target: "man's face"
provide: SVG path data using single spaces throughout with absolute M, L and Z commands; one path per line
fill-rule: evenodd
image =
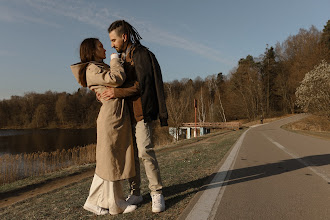
M 126 35 L 122 34 L 124 35 L 120 36 L 118 35 L 116 30 L 114 30 L 110 32 L 109 35 L 111 43 L 111 47 L 115 49 L 118 53 L 122 53 L 125 52 L 126 48 L 126 44 L 125 44 L 127 39 Z

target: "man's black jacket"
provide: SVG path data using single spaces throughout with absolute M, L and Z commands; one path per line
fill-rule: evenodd
M 147 122 L 153 120 L 157 120 L 157 116 L 159 116 L 161 126 L 167 126 L 168 115 L 166 105 L 165 98 L 164 89 L 161 70 L 158 62 L 154 54 L 141 44 L 136 44 L 131 50 L 131 54 L 135 69 L 136 74 L 140 89 L 141 94 L 141 98 L 144 120 Z

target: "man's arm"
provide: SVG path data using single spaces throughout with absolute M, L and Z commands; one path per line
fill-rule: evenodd
M 140 95 L 139 88 L 139 83 L 136 81 L 130 81 L 132 82 L 123 83 L 125 84 L 121 87 L 114 88 L 114 98 L 123 98 L 127 97 Z
M 139 88 L 139 83 L 136 81 L 132 81 L 128 82 L 125 82 L 121 87 L 117 87 L 115 88 L 109 87 L 101 94 L 97 94 L 97 98 L 100 99 L 109 100 L 115 98 L 123 98 L 135 96 L 140 95 Z

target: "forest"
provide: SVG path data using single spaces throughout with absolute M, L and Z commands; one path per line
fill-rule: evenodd
M 226 75 L 221 72 L 202 78 L 176 80 L 164 83 L 167 107 L 169 115 L 169 126 L 178 127 L 182 122 L 194 122 L 194 98 L 198 102 L 197 120 L 201 122 L 222 122 L 242 119 L 253 120 L 304 111 L 325 116 L 328 120 L 330 116 L 330 84 L 329 68 L 330 64 L 330 19 L 325 25 L 323 30 L 318 30 L 314 25 L 307 29 L 300 29 L 296 35 L 291 35 L 283 42 L 279 42 L 275 45 L 271 46 L 266 45 L 265 52 L 257 57 L 249 55 L 239 60 L 236 67 Z M 85 88 L 81 88 L 73 93 L 47 91 L 42 94 L 28 92 L 21 96 L 12 96 L 9 100 L 0 100 L 0 128 L 88 128 L 96 126 L 96 120 L 101 103 L 97 101 L 94 93 Z

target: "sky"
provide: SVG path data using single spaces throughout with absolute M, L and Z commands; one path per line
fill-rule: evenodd
M 150 49 L 156 56 L 161 67 L 164 82 L 170 82 L 174 80 L 203 78 L 221 72 L 226 76 L 237 67 L 238 61 L 248 55 L 257 57 L 264 53 L 266 48 L 283 42 L 291 35 L 296 35 L 301 28 L 308 29 L 313 25 L 321 32 L 330 18 L 330 0 L 322 0 L 206 0 L 202 1 L 192 0 L 127 0 L 123 1 L 103 0 L 0 0 L 0 100 L 9 99 L 13 96 L 21 96 L 29 92 L 43 93 L 47 91 L 72 93 L 78 90 L 79 86 L 71 72 L 70 65 L 79 62 L 79 46 L 83 39 L 91 37 L 98 37 L 107 51 L 107 58 L 104 62 L 109 63 L 111 53 L 116 52 L 111 46 L 107 29 L 112 22 L 119 19 L 124 19 L 134 26 L 142 37 L 141 43 Z

